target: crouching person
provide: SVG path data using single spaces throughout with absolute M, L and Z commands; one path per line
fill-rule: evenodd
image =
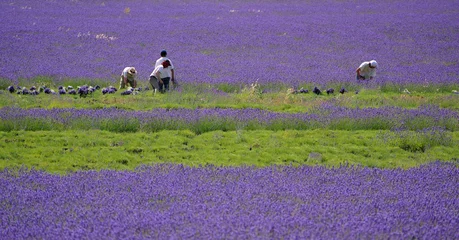
M 152 86 L 155 94 L 158 90 L 162 93 L 166 92 L 164 91 L 169 91 L 169 86 L 170 78 L 167 73 L 167 68 L 171 66 L 170 61 L 166 60 L 156 67 L 150 75 L 150 83 Z
M 376 70 L 378 66 L 378 63 L 374 60 L 370 60 L 372 61 L 368 61 L 361 63 L 361 64 L 356 70 L 356 79 L 359 80 L 372 80 L 376 75 Z
M 121 75 L 120 84 L 120 89 L 122 89 L 126 87 L 128 85 L 133 88 L 136 88 L 136 82 L 135 78 L 137 74 L 137 72 L 135 68 L 133 67 L 125 67 Z

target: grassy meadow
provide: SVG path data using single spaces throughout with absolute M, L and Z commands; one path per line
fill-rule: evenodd
M 396 130 L 376 125 L 360 130 L 358 123 L 340 119 L 332 126 L 307 129 L 297 129 L 280 124 L 267 127 L 251 128 L 225 127 L 225 121 L 218 126 L 197 126 L 206 130 L 197 130 L 185 125 L 176 130 L 159 128 L 146 131 L 136 128 L 117 131 L 116 126 L 109 128 L 85 127 L 94 123 L 72 123 L 72 127 L 58 125 L 45 119 L 40 123 L 35 120 L 25 121 L 23 129 L 8 129 L 1 132 L 1 169 L 24 166 L 59 173 L 87 170 L 113 169 L 120 170 L 133 170 L 140 166 L 158 163 L 173 163 L 194 166 L 254 166 L 263 167 L 273 165 L 321 165 L 329 167 L 344 165 L 357 165 L 382 168 L 408 168 L 435 161 L 457 161 L 459 154 L 459 132 L 454 121 L 449 130 L 432 133 L 422 133 L 422 121 L 414 117 L 411 121 L 416 130 Z M 113 108 L 131 111 L 148 111 L 154 109 L 211 109 L 215 108 L 240 109 L 257 109 L 279 113 L 300 113 L 320 111 L 317 106 L 330 105 L 353 109 L 377 108 L 391 106 L 406 109 L 415 109 L 429 104 L 454 111 L 459 110 L 459 95 L 454 92 L 456 86 L 411 87 L 409 94 L 404 88 L 367 88 L 360 86 L 348 86 L 347 92 L 317 95 L 312 93 L 299 93 L 286 86 L 263 86 L 254 84 L 249 86 L 213 85 L 197 85 L 185 84 L 165 94 L 155 94 L 150 90 L 140 91 L 137 95 L 103 94 L 99 91 L 82 98 L 78 95 L 40 94 L 35 96 L 18 94 L 2 91 L 0 95 L 0 107 L 14 107 L 22 109 L 75 109 L 102 109 Z M 32 81 L 27 85 L 39 85 Z

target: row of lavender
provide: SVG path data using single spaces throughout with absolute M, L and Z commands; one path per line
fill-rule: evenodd
M 406 170 L 398 169 L 378 169 L 347 166 L 332 169 L 303 166 L 299 167 L 277 166 L 263 168 L 243 167 L 204 167 L 196 168 L 168 164 L 142 167 L 133 172 L 115 171 L 110 170 L 78 172 L 62 176 L 31 170 L 0 170 L 0 237 L 7 239 L 198 239 L 298 239 L 459 239 L 459 168 L 454 164 L 437 162 Z
M 115 108 L 97 109 L 25 109 L 4 107 L 0 109 L 0 131 L 23 130 L 60 130 L 71 129 L 84 130 L 97 129 L 118 132 L 133 132 L 140 131 L 153 132 L 161 130 L 170 130 L 189 129 L 197 133 L 219 130 L 253 130 L 262 129 L 275 130 L 296 129 L 300 130 L 324 128 L 329 129 L 354 130 L 386 130 L 390 129 L 417 130 L 433 127 L 439 127 L 452 131 L 459 131 L 459 112 L 432 106 L 426 106 L 415 109 L 407 109 L 392 107 L 353 109 L 328 105 L 323 105 L 308 113 L 283 113 L 273 112 L 257 109 L 223 109 L 219 108 L 197 109 L 156 109 L 149 111 L 128 111 Z
M 379 64 L 377 84 L 398 83 L 413 83 L 425 85 L 457 83 L 459 74 L 458 61 L 459 38 L 458 31 L 457 2 L 444 0 L 379 2 L 363 0 L 349 1 L 330 0 L 325 2 L 296 0 L 278 1 L 209 1 L 205 0 L 187 1 L 176 0 L 164 1 L 78 1 L 64 0 L 54 1 L 13 0 L 0 2 L 0 46 L 2 57 L 0 63 L 0 78 L 12 80 L 42 76 L 52 77 L 59 86 L 66 79 L 105 79 L 111 82 L 118 80 L 123 68 L 127 66 L 135 66 L 139 72 L 139 80 L 146 83 L 161 49 L 166 48 L 176 68 L 177 79 L 182 83 L 238 83 L 250 84 L 257 80 L 261 84 L 280 82 L 299 87 L 304 83 L 326 84 L 330 82 L 349 82 L 355 79 L 355 70 L 362 61 L 376 59 Z

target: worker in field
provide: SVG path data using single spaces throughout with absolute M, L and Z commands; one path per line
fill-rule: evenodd
M 366 61 L 360 64 L 360 65 L 356 70 L 356 79 L 359 80 L 372 80 L 376 75 L 376 70 L 378 66 L 378 63 L 374 60 L 370 60 L 372 61 Z
M 167 57 L 167 52 L 166 50 L 162 50 L 160 53 L 160 58 L 156 60 L 155 67 L 155 68 L 161 65 L 165 60 L 169 61 L 170 66 L 167 68 L 165 73 L 164 78 L 166 78 L 167 82 L 169 83 L 169 81 L 172 82 L 172 83 L 175 87 L 177 84 L 175 80 L 175 74 L 174 65 L 173 65 L 171 60 Z M 169 85 L 168 83 L 167 86 L 167 90 L 169 90 Z
M 166 60 L 156 67 L 150 75 L 150 84 L 152 85 L 154 93 L 158 92 L 159 90 L 162 94 L 163 93 L 168 90 L 169 90 L 169 84 L 170 78 L 168 74 L 169 67 L 170 69 L 171 64 L 169 60 Z
M 133 67 L 125 67 L 121 75 L 120 84 L 120 89 L 124 88 L 128 85 L 133 88 L 136 88 L 136 82 L 135 78 L 137 74 L 137 72 L 135 68 Z

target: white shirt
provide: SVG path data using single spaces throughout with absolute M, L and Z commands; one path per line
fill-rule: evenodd
M 164 68 L 163 65 L 160 65 L 156 67 L 155 68 L 151 74 L 149 75 L 151 76 L 155 76 L 156 78 L 156 74 L 159 72 L 160 73 L 160 77 L 162 78 L 166 78 L 168 76 L 166 76 L 169 66 L 168 68 Z
M 360 75 L 364 77 L 366 78 L 364 79 L 369 79 L 371 77 L 375 77 L 376 75 L 376 68 L 370 68 L 370 62 L 366 61 L 368 62 L 363 62 L 359 67 L 360 71 Z
M 172 75 L 171 70 L 174 69 L 174 65 L 173 65 L 171 60 L 169 58 L 165 57 L 162 57 L 158 59 L 155 64 L 155 68 L 161 65 L 164 61 L 169 60 L 170 64 L 170 66 L 166 69 L 167 71 L 165 75 L 163 76 L 162 74 L 162 78 L 171 77 Z
M 122 73 L 122 77 L 123 76 L 130 80 L 134 79 L 135 75 L 134 75 L 129 72 L 132 67 L 128 67 L 124 68 L 124 69 Z

